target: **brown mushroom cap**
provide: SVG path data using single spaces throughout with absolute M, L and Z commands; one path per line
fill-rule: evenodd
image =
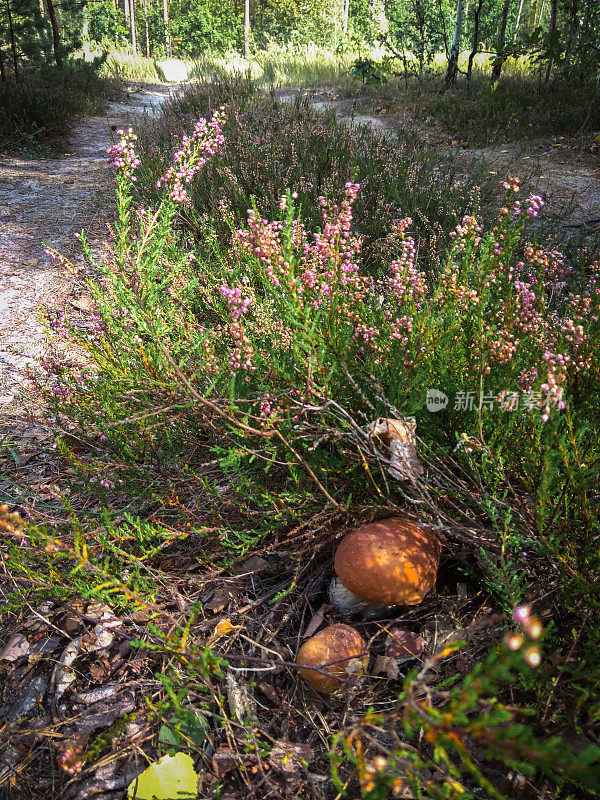
M 440 544 L 434 533 L 404 517 L 392 517 L 363 527 L 349 533 L 339 545 L 335 557 L 334 568 L 343 586 L 362 599 L 388 605 L 417 605 L 435 584 L 439 562 Z
M 297 658 L 297 664 L 315 667 L 323 665 L 322 670 L 354 683 L 362 675 L 368 664 L 368 655 L 362 656 L 366 648 L 366 643 L 354 628 L 346 625 L 338 624 L 325 628 L 304 643 L 300 649 Z M 343 684 L 337 679 L 313 670 L 300 669 L 299 673 L 314 689 L 322 693 L 330 694 L 340 688 Z M 352 659 L 357 659 L 357 669 L 348 671 L 346 669 Z

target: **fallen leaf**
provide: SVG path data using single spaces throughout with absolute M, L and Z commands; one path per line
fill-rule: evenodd
M 225 609 L 236 596 L 237 592 L 233 589 L 224 589 L 215 591 L 212 598 L 208 602 L 203 605 L 203 609 L 217 613 Z
M 159 761 L 152 764 L 129 785 L 127 795 L 129 800 L 183 800 L 189 800 L 197 797 L 197 787 L 198 775 L 194 768 L 192 759 L 188 754 L 178 753 L 174 756 L 164 755 Z
M 78 636 L 69 643 L 61 655 L 53 673 L 54 695 L 54 700 L 56 704 L 68 688 L 74 681 L 76 677 L 74 672 L 70 667 L 79 654 L 82 641 L 82 636 Z
M 227 683 L 227 695 L 230 712 L 235 716 L 239 722 L 243 722 L 249 718 L 255 717 L 256 713 L 256 703 L 255 698 L 251 695 L 247 684 L 238 683 L 230 672 L 227 676 L 226 685 Z
M 115 618 L 115 615 L 112 609 L 105 603 L 98 601 L 92 601 L 87 607 L 85 614 L 96 622 L 100 621 L 102 619 Z
M 48 679 L 41 675 L 38 675 L 26 685 L 21 693 L 3 716 L 5 721 L 11 722 L 21 718 L 34 708 L 42 699 L 46 692 L 48 685 Z
M 270 766 L 279 771 L 284 778 L 286 783 L 286 794 L 295 796 L 300 788 L 302 781 L 302 770 L 313 757 L 313 751 L 308 745 L 304 744 L 292 743 L 284 741 L 275 741 L 269 754 L 268 759 Z
M 79 703 L 87 705 L 109 700 L 116 696 L 118 684 L 108 684 L 85 692 L 80 692 L 74 695 L 74 699 Z
M 391 657 L 400 661 L 400 662 L 412 660 L 418 657 L 422 652 L 425 645 L 424 640 L 420 635 L 404 629 L 398 628 L 391 628 L 386 645 L 386 654 Z
M 309 638 L 315 633 L 324 621 L 324 613 L 331 607 L 330 604 L 322 604 L 321 606 L 313 616 L 309 622 L 305 630 L 302 635 L 303 638 Z
M 0 660 L 14 662 L 28 655 L 30 648 L 29 641 L 22 634 L 18 633 L 12 636 L 0 654 Z
M 211 638 L 213 641 L 226 635 L 230 633 L 235 628 L 229 619 L 221 619 L 215 626 L 213 635 Z
M 418 458 L 416 448 L 414 445 L 404 442 L 399 439 L 394 439 L 390 446 L 390 465 L 388 468 L 388 472 L 391 476 L 400 480 L 408 480 L 415 483 L 417 477 L 424 473 L 423 467 Z
M 258 687 L 272 705 L 279 707 L 281 704 L 279 696 L 275 688 L 270 684 L 264 682 L 258 683 Z
M 252 556 L 249 558 L 240 565 L 240 569 L 242 573 L 256 573 L 261 571 L 265 569 L 268 565 L 266 560 L 259 556 Z
M 159 731 L 159 744 L 164 748 L 188 748 L 193 745 L 200 746 L 206 737 L 207 723 L 205 716 L 201 712 L 191 709 L 184 713 L 182 717 L 172 717 L 167 724 L 162 725 Z
M 378 675 L 381 674 L 385 674 L 389 679 L 394 680 L 399 677 L 399 665 L 395 658 L 389 656 L 379 655 L 376 658 L 374 668 L 374 674 Z
M 213 770 L 219 778 L 236 769 L 238 765 L 238 758 L 231 750 L 221 748 L 213 755 L 212 762 Z
M 70 301 L 71 306 L 78 310 L 89 312 L 94 309 L 94 301 L 89 297 L 84 297 L 77 300 Z
M 399 480 L 407 480 L 414 482 L 419 475 L 423 474 L 424 470 L 418 458 L 416 446 L 416 422 L 389 418 L 379 418 L 366 429 L 370 439 L 379 439 L 390 448 L 390 464 L 387 471 L 393 477 Z
M 34 266 L 38 265 L 39 261 L 39 259 L 35 258 L 29 258 L 24 260 L 24 265 L 30 266 Z

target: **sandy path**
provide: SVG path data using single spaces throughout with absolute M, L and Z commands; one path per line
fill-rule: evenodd
M 27 363 L 34 365 L 44 354 L 44 340 L 39 315 L 40 308 L 62 308 L 75 296 L 68 276 L 60 272 L 44 251 L 44 243 L 64 254 L 76 258 L 80 252 L 74 235 L 84 228 L 93 246 L 100 247 L 106 232 L 106 223 L 109 217 L 112 173 L 107 163 L 106 149 L 114 139 L 113 127 L 135 123 L 135 116 L 154 113 L 175 87 L 140 88 L 125 94 L 122 100 L 110 104 L 102 116 L 84 118 L 77 125 L 70 140 L 68 152 L 60 158 L 33 160 L 7 158 L 0 160 L 0 413 L 14 413 L 19 406 L 18 393 L 26 385 L 24 370 Z
M 416 129 L 431 148 L 438 149 L 451 149 L 460 159 L 485 161 L 488 169 L 499 176 L 514 175 L 527 179 L 527 185 L 532 186 L 542 195 L 554 213 L 565 213 L 565 224 L 575 229 L 597 229 L 600 216 L 600 159 L 597 154 L 573 152 L 559 143 L 534 144 L 526 142 L 486 148 L 456 147 L 449 136 L 440 132 L 437 127 L 430 130 L 421 123 L 417 123 L 408 115 L 391 115 L 383 107 L 381 113 L 361 114 L 355 112 L 354 100 L 340 97 L 328 90 L 298 93 L 308 98 L 313 108 L 319 111 L 334 110 L 339 119 L 350 126 L 366 125 L 376 132 L 393 135 L 398 130 Z M 293 102 L 298 94 L 282 88 L 275 93 L 281 102 Z

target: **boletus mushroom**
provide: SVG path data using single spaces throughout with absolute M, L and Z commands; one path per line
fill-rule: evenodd
M 338 578 L 330 588 L 330 597 L 341 612 L 377 613 L 398 605 L 418 605 L 435 584 L 439 562 L 440 548 L 439 540 L 433 532 L 405 517 L 397 516 L 366 525 L 349 533 L 339 545 L 335 555 L 334 568 Z
M 298 652 L 297 663 L 301 666 L 322 668 L 322 673 L 312 669 L 300 669 L 299 673 L 316 691 L 327 694 L 331 694 L 344 685 L 343 680 L 354 684 L 364 673 L 368 664 L 368 654 L 365 654 L 366 643 L 357 631 L 348 625 L 337 624 L 326 627 L 304 643 Z

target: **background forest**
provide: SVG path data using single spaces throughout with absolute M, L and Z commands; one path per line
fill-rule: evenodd
M 455 0 L 300 0 L 223 0 L 110 0 L 82 2 L 75 0 L 4 0 L 2 10 L 2 46 L 0 50 L 0 73 L 3 79 L 42 63 L 61 66 L 68 55 L 83 50 L 123 50 L 150 58 L 195 58 L 239 52 L 247 57 L 273 47 L 291 49 L 308 44 L 338 53 L 367 54 L 376 42 L 404 63 L 409 57 L 419 77 L 440 55 L 449 58 L 453 51 L 482 52 L 492 57 L 495 80 L 499 77 L 503 62 L 511 56 L 525 56 L 543 62 L 546 80 L 554 70 L 581 81 L 597 75 L 600 68 L 600 16 L 593 0 Z

